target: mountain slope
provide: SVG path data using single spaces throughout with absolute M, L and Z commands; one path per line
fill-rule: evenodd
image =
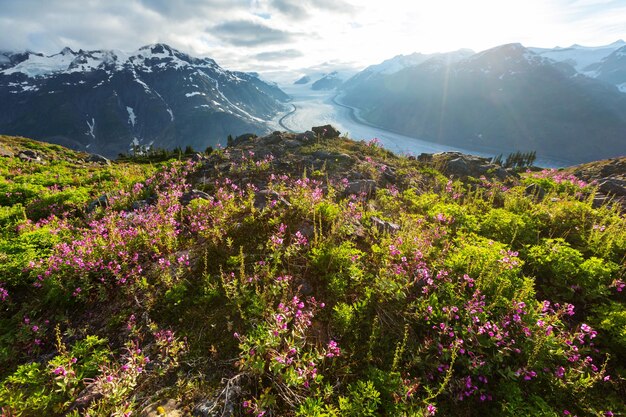
M 333 90 L 339 86 L 344 82 L 337 71 L 332 72 L 324 75 L 313 83 L 312 82 L 311 89 L 319 91 L 320 90 Z
M 424 54 L 420 53 L 415 53 L 408 55 L 399 55 L 384 61 L 379 64 L 369 66 L 362 71 L 355 75 L 345 82 L 346 88 L 350 88 L 352 85 L 356 85 L 376 77 L 393 74 L 407 68 L 414 67 L 434 58 L 442 60 L 450 63 L 457 62 L 474 54 L 473 50 L 467 49 L 460 49 L 456 51 L 445 53 Z
M 389 75 L 381 75 L 355 84 L 345 83 L 341 99 L 345 103 L 361 109 L 361 116 L 371 123 L 423 139 L 459 146 L 475 145 L 500 150 L 536 151 L 541 156 L 556 158 L 574 163 L 626 154 L 626 96 L 609 84 L 583 76 L 567 63 L 557 63 L 534 53 L 518 44 L 508 44 L 488 50 L 456 62 L 447 62 L 434 58 L 420 64 Z
M 616 85 L 620 91 L 626 93 L 626 46 L 623 46 L 615 51 L 605 58 L 598 64 L 591 67 L 595 73 L 596 78 L 607 82 Z
M 485 159 L 454 153 L 415 157 L 396 155 L 372 143 L 334 136 L 332 127 L 320 136 L 280 132 L 261 137 L 244 136 L 225 149 L 166 162 L 137 163 L 137 158 L 107 164 L 88 161 L 85 154 L 21 138 L 0 136 L 0 411 L 7 416 L 285 416 L 492 417 L 621 416 L 626 415 L 626 336 L 623 331 L 626 314 L 626 218 L 615 209 L 593 207 L 596 187 L 562 171 L 505 172 L 500 181 Z M 467 168 L 487 168 L 481 179 L 448 176 L 459 161 Z M 625 161 L 613 161 L 610 168 L 624 175 Z
M 543 57 L 548 58 L 557 62 L 563 62 L 573 66 L 576 70 L 593 76 L 593 67 L 621 47 L 626 46 L 626 42 L 619 40 L 611 44 L 600 46 L 590 47 L 575 45 L 565 48 L 528 48 L 533 52 Z
M 143 144 L 169 148 L 188 145 L 201 148 L 223 141 L 227 135 L 248 132 L 262 133 L 269 130 L 266 121 L 284 106 L 280 103 L 288 98 L 277 86 L 269 84 L 250 74 L 224 70 L 214 61 L 208 58 L 195 58 L 162 44 L 144 46 L 132 54 L 115 51 L 73 51 L 67 47 L 58 54 L 47 57 L 40 54 L 2 54 L 5 58 L 0 71 L 0 132 L 7 134 L 18 134 L 110 156 L 128 150 L 131 144 Z

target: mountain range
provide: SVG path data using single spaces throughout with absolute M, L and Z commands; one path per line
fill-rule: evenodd
M 575 45 L 565 48 L 527 48 L 519 44 L 502 45 L 479 53 L 466 49 L 445 53 L 400 55 L 366 68 L 355 75 L 347 71 L 310 71 L 294 83 L 315 90 L 338 90 L 338 101 L 354 108 L 366 123 L 411 136 L 443 144 L 498 153 L 536 151 L 540 157 L 558 160 L 567 165 L 626 154 L 626 42 L 620 41 L 594 48 Z M 30 52 L 0 52 L 0 133 L 26 136 L 111 157 L 139 145 L 169 148 L 190 145 L 198 150 L 225 141 L 226 136 L 247 133 L 263 134 L 276 128 L 274 121 L 290 99 L 275 83 L 264 81 L 258 74 L 224 70 L 211 58 L 196 58 L 163 44 L 152 44 L 129 53 L 113 50 L 74 51 L 68 47 L 51 56 Z
M 340 101 L 358 109 L 359 115 L 370 123 L 411 136 L 451 145 L 506 150 L 537 151 L 540 155 L 574 163 L 626 154 L 626 56 L 626 43 L 619 41 L 605 47 L 590 48 L 578 46 L 550 49 L 526 48 L 520 44 L 507 44 L 478 53 L 466 50 L 443 54 L 399 56 L 365 69 L 341 85 Z
M 67 47 L 59 53 L 51 56 L 30 52 L 0 52 L 0 133 L 21 135 L 109 156 L 128 151 L 132 145 L 149 145 L 168 148 L 190 145 L 199 149 L 225 141 L 227 134 L 237 135 L 246 132 L 263 133 L 272 130 L 268 122 L 283 108 L 288 96 L 274 84 L 263 81 L 256 74 L 224 70 L 211 58 L 196 58 L 176 50 L 164 44 L 152 44 L 131 53 L 110 50 L 74 51 Z

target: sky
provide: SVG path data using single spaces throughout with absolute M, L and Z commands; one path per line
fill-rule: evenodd
M 270 79 L 299 76 L 307 72 L 348 69 L 358 70 L 399 54 L 443 52 L 464 48 L 480 51 L 506 43 L 519 42 L 526 46 L 545 47 L 568 46 L 574 43 L 589 46 L 604 45 L 626 37 L 626 0 L 11 0 L 0 0 L 0 50 L 30 50 L 47 54 L 58 53 L 65 45 L 75 49 L 118 49 L 131 52 L 144 45 L 162 42 L 192 55 L 211 57 L 226 69 L 258 72 Z

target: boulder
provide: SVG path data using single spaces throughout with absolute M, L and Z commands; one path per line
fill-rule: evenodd
M 211 199 L 211 196 L 207 193 L 203 191 L 195 189 L 193 189 L 190 191 L 185 193 L 181 196 L 180 201 L 182 205 L 188 205 L 192 200 L 197 199 L 202 199 L 207 200 Z
M 369 179 L 360 180 L 349 182 L 346 188 L 343 192 L 343 196 L 348 196 L 352 194 L 359 194 L 363 193 L 370 197 L 376 190 L 377 186 L 376 181 Z
M 247 133 L 236 137 L 230 145 L 232 146 L 236 146 L 253 140 L 259 137 L 255 134 L 251 133 Z
M 525 189 L 526 196 L 527 195 L 533 196 L 539 200 L 541 200 L 545 197 L 546 193 L 546 192 L 542 187 L 537 184 L 529 184 Z
M 387 221 L 385 221 L 375 216 L 371 216 L 370 219 L 371 220 L 373 225 L 381 232 L 385 232 L 389 233 L 399 231 L 401 227 L 397 224 Z
M 90 162 L 95 163 L 106 165 L 111 165 L 111 161 L 105 157 L 101 155 L 97 154 L 89 154 L 85 159 L 86 162 Z
M 34 159 L 36 159 L 40 157 L 38 153 L 36 151 L 28 149 L 27 149 L 19 152 L 20 155 L 24 155 L 27 157 Z
M 254 205 L 255 209 L 261 210 L 265 208 L 270 201 L 276 201 L 288 207 L 292 205 L 288 201 L 277 192 L 272 190 L 265 189 L 259 191 L 255 194 Z
M 606 194 L 620 196 L 626 196 L 626 180 L 618 178 L 607 178 L 599 181 L 598 187 L 600 191 Z
M 1 144 L 0 145 L 0 157 L 14 157 L 15 155 L 10 149 Z
M 316 134 L 312 131 L 305 131 L 307 132 L 297 134 L 295 137 L 296 140 L 303 142 L 310 142 L 315 140 L 316 138 Z
M 284 141 L 283 145 L 285 148 L 289 148 L 291 149 L 296 148 L 302 145 L 299 141 L 291 139 L 289 139 Z
M 447 161 L 446 165 L 444 169 L 446 174 L 451 175 L 455 177 L 464 177 L 469 176 L 472 172 L 469 166 L 467 161 L 461 157 L 455 158 L 451 160 Z
M 324 150 L 319 150 L 312 153 L 312 156 L 316 159 L 323 161 L 326 161 L 334 163 L 348 163 L 353 162 L 353 158 L 345 153 L 341 153 Z
M 433 159 L 433 154 L 429 153 L 421 153 L 421 154 L 417 156 L 417 159 L 418 161 L 423 162 L 431 162 Z M 416 158 L 414 157 L 413 158 L 414 161 Z
M 471 177 L 478 178 L 482 176 L 493 177 L 503 180 L 512 177 L 519 176 L 513 171 L 508 171 L 500 166 L 492 163 L 490 158 L 488 158 L 472 155 L 468 155 L 457 152 L 443 152 L 427 156 L 430 154 L 422 154 L 417 158 L 422 162 L 432 162 L 436 168 L 446 175 L 453 176 L 457 178 L 464 178 Z
M 41 163 L 42 161 L 42 157 L 36 152 L 32 150 L 26 149 L 28 150 L 21 150 L 18 154 L 18 158 L 25 162 L 32 162 Z
M 278 132 L 275 132 L 271 134 L 258 139 L 258 143 L 261 145 L 272 145 L 277 144 L 283 141 L 283 137 L 282 133 Z
M 325 126 L 321 126 L 313 127 L 312 130 L 316 135 L 322 138 L 332 138 L 339 137 L 340 133 L 338 130 L 331 125 L 323 125 Z
M 87 210 L 88 214 L 94 211 L 97 207 L 101 207 L 105 208 L 109 206 L 109 200 L 107 195 L 105 194 L 104 194 L 97 199 L 89 203 Z

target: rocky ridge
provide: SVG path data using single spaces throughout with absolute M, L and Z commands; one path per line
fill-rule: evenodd
M 607 203 L 612 204 L 614 203 L 626 208 L 626 157 L 622 157 L 599 161 L 568 168 L 566 171 L 585 181 L 597 184 L 598 190 L 594 202 L 598 206 Z
M 330 181 L 343 181 L 346 185 L 343 195 L 358 194 L 372 195 L 377 189 L 389 186 L 412 187 L 425 191 L 435 183 L 426 180 L 426 176 L 418 177 L 404 176 L 407 165 L 435 169 L 452 180 L 496 180 L 509 185 L 519 184 L 522 173 L 519 169 L 506 168 L 494 163 L 488 158 L 456 152 L 423 153 L 416 157 L 401 158 L 381 148 L 380 152 L 385 155 L 384 161 L 362 155 L 357 145 L 364 144 L 339 137 L 340 132 L 330 125 L 314 127 L 304 133 L 276 132 L 263 136 L 248 134 L 237 137 L 223 154 L 203 157 L 205 169 L 201 172 L 204 178 L 227 176 L 252 183 L 260 190 L 257 199 L 258 206 L 263 206 L 266 198 L 277 197 L 266 189 L 267 179 L 260 175 L 251 176 L 252 172 L 240 168 L 253 159 L 271 161 L 275 171 L 292 175 L 299 175 L 304 171 L 310 173 L 323 170 Z M 607 160 L 569 167 L 563 171 L 583 181 L 597 185 L 595 206 L 617 203 L 626 208 L 626 157 Z M 336 150 L 326 141 L 322 147 L 321 139 L 334 139 L 342 142 L 342 148 Z M 545 190 L 535 187 L 526 191 L 541 198 L 545 196 Z M 345 152 L 345 145 L 352 142 L 353 152 Z M 541 168 L 533 167 L 529 171 L 537 171 Z

